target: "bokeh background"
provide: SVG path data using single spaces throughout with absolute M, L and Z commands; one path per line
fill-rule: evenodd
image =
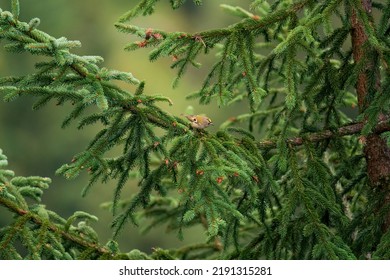
M 138 0 L 21 0 L 21 11 L 20 20 L 28 22 L 35 17 L 40 18 L 41 23 L 38 28 L 55 37 L 65 37 L 71 40 L 80 40 L 83 48 L 73 49 L 75 53 L 82 55 L 98 55 L 104 58 L 103 67 L 130 72 L 138 79 L 146 81 L 146 94 L 162 94 L 171 98 L 175 105 L 165 108 L 172 114 L 179 115 L 184 112 L 188 106 L 194 106 L 194 113 L 205 113 L 212 118 L 217 127 L 223 120 L 241 110 L 240 106 L 219 109 L 215 103 L 205 106 L 198 105 L 195 101 L 187 101 L 185 97 L 200 87 L 209 67 L 213 62 L 213 55 L 201 58 L 203 67 L 199 69 L 189 69 L 177 88 L 172 89 L 172 83 L 176 72 L 169 67 L 172 61 L 168 57 L 152 63 L 148 61 L 148 54 L 152 49 L 141 49 L 134 52 L 125 52 L 123 47 L 132 40 L 140 40 L 117 31 L 113 25 L 121 15 L 137 4 Z M 0 147 L 9 159 L 9 169 L 14 170 L 16 175 L 27 176 L 38 175 L 52 178 L 52 185 L 43 195 L 43 205 L 66 218 L 78 209 L 99 216 L 99 221 L 92 224 L 104 245 L 111 236 L 111 224 L 113 217 L 110 212 L 102 208 L 101 204 L 112 200 L 115 182 L 104 185 L 96 184 L 85 198 L 81 198 L 81 191 L 88 181 L 87 174 L 81 174 L 77 179 L 69 181 L 55 174 L 56 169 L 72 160 L 73 155 L 81 152 L 99 129 L 98 126 L 81 130 L 76 130 L 76 122 L 65 129 L 59 127 L 71 106 L 57 106 L 52 102 L 38 111 L 32 111 L 33 98 L 23 97 L 7 104 L 0 100 Z M 222 11 L 219 4 L 239 5 L 247 9 L 250 1 L 246 0 L 228 0 L 216 1 L 204 0 L 203 6 L 197 6 L 190 0 L 180 9 L 173 11 L 170 7 L 168 0 L 162 0 L 157 6 L 157 12 L 152 16 L 138 18 L 131 23 L 147 28 L 149 27 L 169 31 L 195 32 L 207 29 L 223 27 L 235 22 L 239 19 Z M 129 224 L 122 232 L 119 239 L 121 251 L 139 249 L 149 253 L 153 247 L 173 248 L 179 247 L 204 240 L 205 236 L 199 227 L 185 231 L 184 240 L 180 242 L 175 233 L 167 233 L 163 225 L 144 235 L 140 234 L 140 229 Z M 0 76 L 28 74 L 34 72 L 34 63 L 47 59 L 27 54 L 10 54 L 3 51 L 4 42 L 0 42 Z M 0 227 L 5 225 L 10 219 L 11 215 L 4 208 L 0 208 Z M 135 183 L 128 183 L 123 195 L 130 195 L 136 191 Z M 0 0 L 0 9 L 10 10 L 11 0 Z

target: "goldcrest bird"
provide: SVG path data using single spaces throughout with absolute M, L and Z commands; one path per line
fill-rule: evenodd
M 184 115 L 190 122 L 191 126 L 196 129 L 203 129 L 213 124 L 210 118 L 200 115 Z

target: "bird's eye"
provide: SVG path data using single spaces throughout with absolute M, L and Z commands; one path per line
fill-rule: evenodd
M 197 121 L 196 117 L 192 117 L 194 118 L 191 118 L 191 122 L 197 122 Z

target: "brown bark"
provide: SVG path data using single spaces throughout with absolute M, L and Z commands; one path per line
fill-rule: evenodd
M 390 163 L 390 150 L 385 140 L 381 138 L 380 133 L 374 132 L 367 137 L 364 152 L 367 164 L 367 171 L 370 182 L 373 188 L 384 193 L 389 193 Z M 368 39 L 364 27 L 363 23 L 359 21 L 355 9 L 352 12 L 352 28 L 351 32 L 353 53 L 353 57 L 356 64 L 365 59 L 368 52 L 373 51 L 373 49 L 365 48 L 364 46 Z M 366 66 L 364 70 L 359 74 L 356 87 L 358 102 L 360 112 L 363 112 L 369 104 L 367 104 L 368 86 L 368 77 L 369 73 L 375 73 L 376 77 L 376 90 L 380 92 L 380 81 L 379 66 L 373 62 L 365 61 Z M 372 0 L 362 0 L 362 7 L 367 13 L 371 13 Z M 390 213 L 385 219 L 383 226 L 383 230 L 386 231 L 390 228 Z M 389 199 L 385 199 L 386 203 L 390 203 L 390 195 L 385 195 Z
M 388 187 L 390 172 L 390 151 L 385 140 L 379 135 L 374 133 L 367 137 L 367 143 L 364 150 L 367 163 L 367 171 L 369 175 L 370 180 L 374 187 L 379 187 L 386 188 Z
M 353 52 L 353 56 L 355 63 L 359 62 L 364 58 L 364 54 L 363 45 L 368 39 L 366 34 L 362 23 L 358 21 L 355 9 L 352 12 L 352 28 L 351 32 Z M 359 110 L 362 111 L 366 108 L 365 100 L 367 91 L 367 71 L 362 71 L 358 76 L 356 87 L 358 102 Z M 373 67 L 371 64 L 367 68 Z M 370 69 L 365 69 L 368 70 Z

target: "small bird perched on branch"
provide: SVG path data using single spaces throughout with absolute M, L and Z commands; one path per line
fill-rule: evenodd
M 196 129 L 203 129 L 213 124 L 210 118 L 200 115 L 184 115 L 190 122 L 191 126 Z

